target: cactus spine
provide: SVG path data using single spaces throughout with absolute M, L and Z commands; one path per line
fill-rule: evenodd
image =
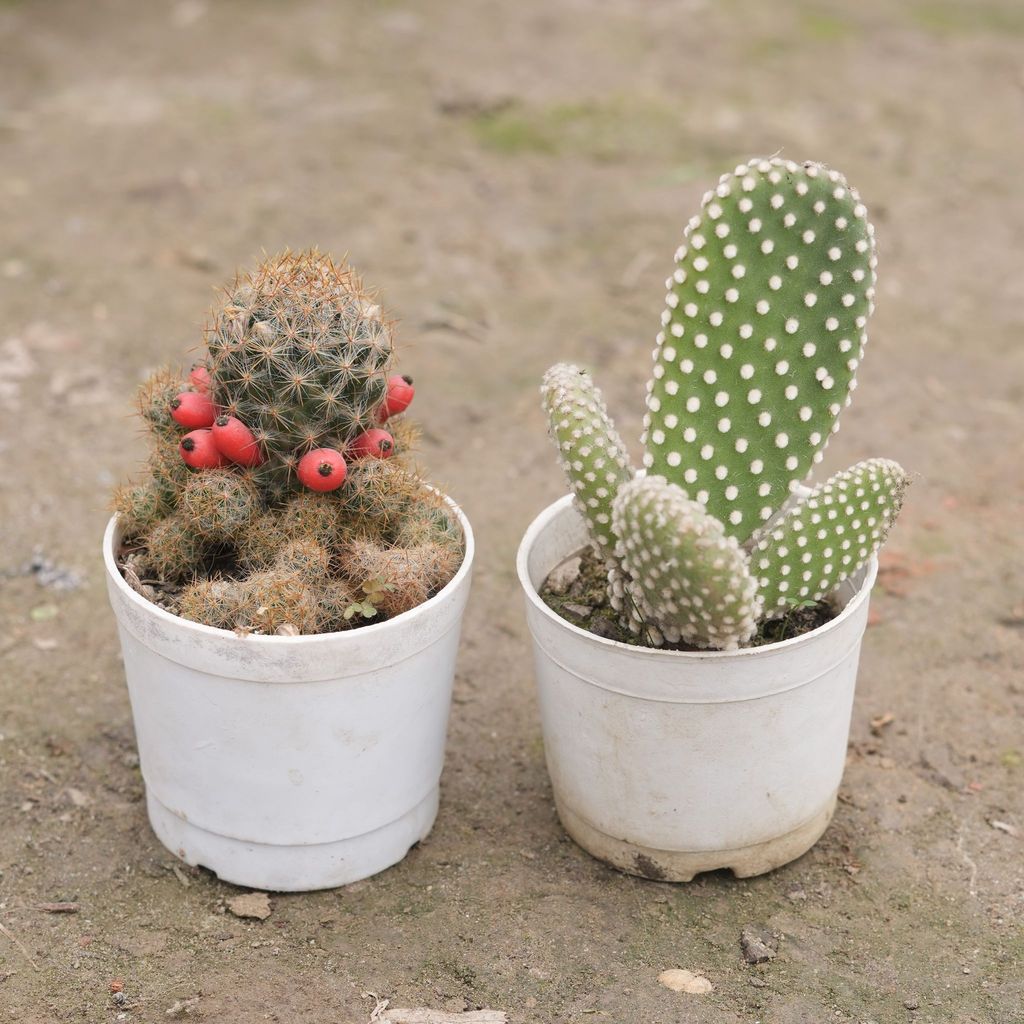
M 643 442 L 647 479 L 636 481 L 596 389 L 575 367 L 550 369 L 542 389 L 553 436 L 597 547 L 611 565 L 612 592 L 633 594 L 638 615 L 668 639 L 678 636 L 697 646 L 733 648 L 751 640 L 760 616 L 775 617 L 794 603 L 823 598 L 876 552 L 897 514 L 909 479 L 897 464 L 875 459 L 838 475 L 804 498 L 790 497 L 822 455 L 855 386 L 876 284 L 874 232 L 858 194 L 836 170 L 774 158 L 743 163 L 704 196 L 701 213 L 689 221 L 670 278 L 646 401 Z M 593 464 L 596 437 L 623 455 L 599 494 Z

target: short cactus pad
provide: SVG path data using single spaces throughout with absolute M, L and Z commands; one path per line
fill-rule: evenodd
M 568 364 L 557 364 L 546 372 L 542 386 L 543 403 L 549 418 L 549 429 L 575 497 L 577 505 L 602 556 L 614 565 L 615 536 L 612 527 L 612 503 L 621 485 L 634 476 L 625 447 L 608 415 L 602 395 L 584 369 Z
M 733 649 L 750 640 L 756 632 L 761 606 L 756 580 L 750 575 L 747 556 L 734 537 L 727 535 L 721 522 L 708 514 L 703 506 L 689 499 L 682 489 L 659 476 L 636 477 L 621 487 L 613 505 L 613 525 L 620 542 L 616 552 L 644 597 L 643 617 L 653 622 L 667 638 L 680 638 L 702 647 Z
M 750 559 L 768 615 L 780 614 L 794 604 L 817 601 L 829 595 L 835 587 L 865 564 L 882 545 L 900 510 L 909 477 L 897 463 L 884 459 L 870 459 L 839 473 L 797 501 L 755 545 Z

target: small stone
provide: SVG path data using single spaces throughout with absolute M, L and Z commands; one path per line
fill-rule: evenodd
M 576 556 L 563 562 L 550 573 L 545 584 L 553 594 L 565 594 L 580 575 L 581 556 Z
M 271 907 L 268 894 L 264 892 L 251 892 L 226 900 L 227 909 L 235 916 L 241 918 L 253 918 L 261 920 L 267 919 L 271 913 Z
M 589 631 L 599 637 L 615 640 L 619 639 L 620 635 L 613 624 L 602 617 L 597 617 L 589 625 Z
M 657 979 L 663 986 L 675 992 L 699 995 L 707 994 L 713 991 L 713 985 L 707 978 L 700 974 L 683 969 L 672 969 L 662 972 Z
M 748 925 L 742 929 L 740 942 L 742 951 L 747 964 L 759 964 L 774 959 L 777 955 L 777 944 L 771 933 Z
M 906 1009 L 911 1010 L 916 1010 L 919 1008 L 920 1004 L 918 1000 L 914 998 L 909 998 L 904 1001 L 904 1005 Z
M 563 610 L 578 618 L 585 619 L 589 617 L 594 609 L 590 606 L 571 602 L 567 602 L 562 605 Z

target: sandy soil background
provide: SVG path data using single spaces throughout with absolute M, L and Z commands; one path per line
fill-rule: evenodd
M 1021 201 L 1024 9 L 1013 0 L 864 0 L 854 3 L 626 0 L 355 2 L 2 2 L 0 29 L 0 1021 L 156 1021 L 160 1020 L 365 1022 L 376 1004 L 504 1008 L 514 1022 L 1012 1022 L 1024 1019 L 1024 546 L 1021 539 L 1024 372 L 1024 205 Z M 879 453 L 897 458 L 918 475 L 873 600 L 839 814 L 821 844 L 797 863 L 756 881 L 713 875 L 679 888 L 622 876 L 589 858 L 561 833 L 549 796 L 513 557 L 525 524 L 564 488 L 538 412 L 537 379 L 556 356 L 592 365 L 626 436 L 636 437 L 665 274 L 685 221 L 717 174 L 745 156 L 775 151 L 839 166 L 861 190 L 879 230 L 879 305 L 858 392 L 823 470 Z M 481 551 L 457 683 L 441 812 L 434 834 L 396 869 L 342 891 L 275 898 L 267 921 L 242 921 L 224 909 L 233 887 L 176 865 L 148 830 L 124 680 L 97 552 L 108 492 L 143 453 L 129 409 L 135 384 L 154 365 L 188 359 L 216 285 L 267 250 L 316 244 L 352 258 L 402 322 L 403 368 L 417 377 L 425 462 L 473 518 Z M 758 967 L 745 964 L 738 941 L 745 925 L 774 932 L 778 957 Z M 671 966 L 703 972 L 715 987 L 703 997 L 670 992 L 656 978 Z M 38 909 L 54 900 L 78 903 L 74 915 Z

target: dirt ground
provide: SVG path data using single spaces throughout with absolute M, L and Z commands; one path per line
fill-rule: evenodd
M 852 2 L 693 0 L 178 2 L 0 1 L 0 659 L 0 1021 L 367 1021 L 375 1005 L 502 1008 L 517 1023 L 1017 1022 L 1024 1020 L 1024 547 L 1021 537 L 1024 376 L 1024 206 L 1021 201 L 1024 10 L 1016 0 L 863 0 Z M 586 856 L 559 829 L 546 776 L 513 551 L 530 518 L 564 489 L 538 411 L 538 376 L 558 356 L 591 365 L 626 436 L 635 437 L 669 258 L 704 188 L 740 157 L 778 151 L 839 166 L 860 189 L 877 225 L 881 257 L 878 308 L 858 392 L 823 470 L 876 454 L 897 458 L 918 477 L 888 553 L 863 654 L 846 778 L 835 823 L 812 853 L 779 872 L 748 882 L 715 873 L 683 887 L 626 878 Z M 469 512 L 480 541 L 475 590 L 464 634 L 440 816 L 432 836 L 395 869 L 341 891 L 275 897 L 267 921 L 241 921 L 223 909 L 234 888 L 175 864 L 148 829 L 127 697 L 97 550 L 110 486 L 135 466 L 143 450 L 128 413 L 135 383 L 159 362 L 187 359 L 216 285 L 267 250 L 315 244 L 353 259 L 402 321 L 403 369 L 417 376 L 426 465 Z M 746 965 L 738 941 L 745 925 L 775 932 L 779 955 L 761 966 Z M 674 966 L 704 973 L 715 988 L 706 996 L 671 993 L 656 978 Z M 37 548 L 57 571 L 25 571 Z M 73 915 L 39 910 L 53 900 L 78 903 Z

